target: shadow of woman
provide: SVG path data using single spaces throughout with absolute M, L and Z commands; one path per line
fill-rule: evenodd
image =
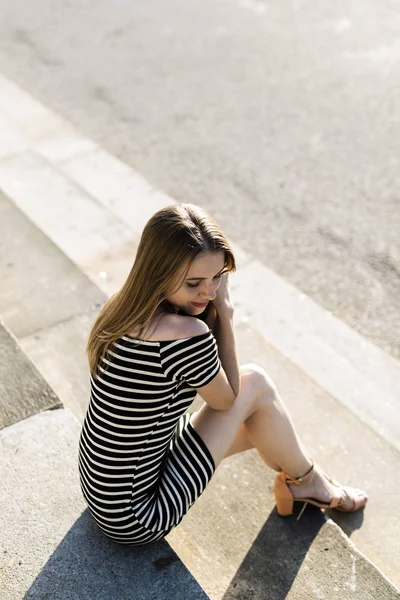
M 301 507 L 296 508 L 293 516 L 285 519 L 280 518 L 275 507 L 255 540 L 224 595 L 224 600 L 261 598 L 265 600 L 281 600 L 285 599 L 312 544 L 326 520 L 322 512 L 314 507 L 307 506 L 307 515 L 298 521 L 297 518 Z
M 362 526 L 364 519 L 364 509 L 357 511 L 353 513 L 345 513 L 335 510 L 329 509 L 325 511 L 327 516 L 333 520 L 344 532 L 348 537 L 351 537 L 351 534 Z
M 135 548 L 116 544 L 103 535 L 86 509 L 68 532 L 42 569 L 23 599 L 51 598 L 51 600 L 65 600 L 69 598 L 76 600 L 117 600 L 121 599 L 148 600 L 158 600 L 163 598 L 207 600 L 207 596 L 165 540 Z

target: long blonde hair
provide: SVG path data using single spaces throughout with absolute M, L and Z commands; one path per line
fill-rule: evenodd
M 201 208 L 191 204 L 175 204 L 164 208 L 156 212 L 147 223 L 143 231 L 133 266 L 123 287 L 106 301 L 92 326 L 88 339 L 86 350 L 91 374 L 96 379 L 98 365 L 103 357 L 107 356 L 114 342 L 131 331 L 138 331 L 138 337 L 144 332 L 156 313 L 159 306 L 171 292 L 170 286 L 173 279 L 186 263 L 185 276 L 194 258 L 202 251 L 225 251 L 225 269 L 233 272 L 236 268 L 235 259 L 228 240 L 213 219 Z

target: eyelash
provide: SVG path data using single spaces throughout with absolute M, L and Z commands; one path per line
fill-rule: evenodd
M 187 283 L 186 285 L 190 288 L 195 288 L 199 286 L 200 282 L 199 282 L 195 284 L 193 284 Z M 220 274 L 215 276 L 214 279 L 220 279 L 222 275 L 222 273 Z

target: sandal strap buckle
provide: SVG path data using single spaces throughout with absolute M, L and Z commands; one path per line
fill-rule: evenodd
M 294 477 L 288 476 L 286 478 L 286 483 L 298 485 L 302 483 L 310 475 L 314 468 L 314 460 L 310 459 L 312 463 L 311 466 L 308 471 L 304 474 L 298 477 Z

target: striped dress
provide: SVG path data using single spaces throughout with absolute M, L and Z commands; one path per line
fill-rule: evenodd
M 120 544 L 139 545 L 149 543 L 162 538 L 177 525 L 206 487 L 215 470 L 213 458 L 205 444 L 190 422 L 190 415 L 185 412 L 196 396 L 196 389 L 210 382 L 218 373 L 220 366 L 216 340 L 210 331 L 201 335 L 172 341 L 141 341 L 125 335 L 115 342 L 107 359 L 102 359 L 96 380 L 91 377 L 91 394 L 79 441 L 79 471 L 82 492 L 95 521 L 105 535 Z

